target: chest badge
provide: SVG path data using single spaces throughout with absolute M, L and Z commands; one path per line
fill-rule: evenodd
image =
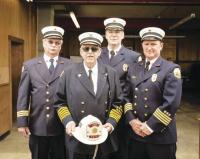
M 157 80 L 157 74 L 153 74 L 151 78 L 151 81 L 154 82 Z
M 127 72 L 128 70 L 128 64 L 123 64 L 122 68 L 124 72 Z

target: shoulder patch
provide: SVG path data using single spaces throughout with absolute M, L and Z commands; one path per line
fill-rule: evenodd
M 179 68 L 175 68 L 173 71 L 174 76 L 179 79 L 181 78 L 181 72 Z

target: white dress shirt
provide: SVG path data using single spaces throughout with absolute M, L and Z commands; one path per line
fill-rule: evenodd
M 96 95 L 97 90 L 97 86 L 98 72 L 98 66 L 97 62 L 96 65 L 91 69 L 88 68 L 85 64 L 84 62 L 84 67 L 86 71 L 87 76 L 89 76 L 89 70 L 92 70 L 92 79 L 94 88 L 94 92 Z
M 48 69 L 49 69 L 49 68 L 51 64 L 50 59 L 53 59 L 51 58 L 45 54 L 44 55 L 43 57 Z M 57 64 L 58 58 L 58 56 L 57 56 L 53 58 L 54 60 L 53 64 L 55 69 Z
M 121 48 L 121 45 L 118 45 L 120 46 L 116 49 L 114 49 L 114 50 L 108 47 L 107 48 L 109 51 L 109 58 L 110 60 L 111 56 L 110 52 L 113 51 L 115 52 L 115 55 L 113 56 L 117 55 L 117 54 Z

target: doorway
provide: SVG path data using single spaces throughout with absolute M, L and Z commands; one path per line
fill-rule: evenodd
M 18 91 L 18 87 L 19 85 L 21 72 L 24 59 L 24 40 L 9 36 L 10 52 L 10 58 L 11 76 L 11 82 L 12 106 L 12 121 L 13 123 L 16 122 L 16 116 L 17 112 L 16 107 L 17 103 Z

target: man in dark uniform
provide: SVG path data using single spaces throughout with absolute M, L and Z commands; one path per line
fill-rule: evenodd
M 56 26 L 47 26 L 41 30 L 44 37 L 43 40 L 44 54 L 42 57 L 38 57 L 25 62 L 23 66 L 19 88 L 17 106 L 17 119 L 18 131 L 24 136 L 29 138 L 29 146 L 31 153 L 33 159 L 65 159 L 64 134 L 64 128 L 61 123 L 53 106 L 54 102 L 53 98 L 59 77 L 64 68 L 68 66 L 71 62 L 64 58 L 59 57 L 59 53 L 63 42 L 62 38 L 65 31 L 61 28 Z
M 163 44 L 162 40 L 166 33 L 162 29 L 155 27 L 149 27 L 141 30 L 140 33 L 145 60 L 134 64 L 129 68 L 128 72 L 126 89 L 124 89 L 125 95 L 127 97 L 127 103 L 125 106 L 125 115 L 130 127 L 129 128 L 130 137 L 129 138 L 129 159 L 176 159 L 176 143 L 177 139 L 175 115 L 181 100 L 182 86 L 180 66 L 164 59 L 160 55 L 161 51 L 163 48 Z
M 70 159 L 92 159 L 95 151 L 95 146 L 83 144 L 76 139 L 71 135 L 75 128 L 83 118 L 89 115 L 92 115 L 98 118 L 103 124 L 109 133 L 109 135 L 105 142 L 99 145 L 98 148 L 96 159 L 109 159 L 111 153 L 117 150 L 118 144 L 113 131 L 119 121 L 122 114 L 122 110 L 121 101 L 118 97 L 119 97 L 121 91 L 119 85 L 119 80 L 116 71 L 110 67 L 101 63 L 97 62 L 97 59 L 101 53 L 101 49 L 100 46 L 103 40 L 103 38 L 100 34 L 92 32 L 87 32 L 79 35 L 80 46 L 80 54 L 83 59 L 83 63 L 74 64 L 73 66 L 65 70 L 61 77 L 58 87 L 56 95 L 55 106 L 57 108 L 57 112 L 62 122 L 66 129 L 66 139 L 67 145 L 69 149 L 73 154 Z
M 99 61 L 105 64 L 109 65 L 114 68 L 117 72 L 120 80 L 120 84 L 123 90 L 123 87 L 126 81 L 125 81 L 128 69 L 130 64 L 136 62 L 139 55 L 140 54 L 128 49 L 122 45 L 122 41 L 124 38 L 124 26 L 126 25 L 126 21 L 120 18 L 109 18 L 105 20 L 104 19 L 105 31 L 105 36 L 107 40 L 108 44 L 108 46 L 107 47 L 102 49 L 102 53 L 99 58 Z M 122 118 L 117 128 L 118 137 L 120 142 L 119 152 L 113 154 L 113 159 L 127 159 L 127 146 L 126 141 L 127 141 L 126 137 L 127 135 L 126 131 L 127 129 L 125 126 L 124 118 Z

